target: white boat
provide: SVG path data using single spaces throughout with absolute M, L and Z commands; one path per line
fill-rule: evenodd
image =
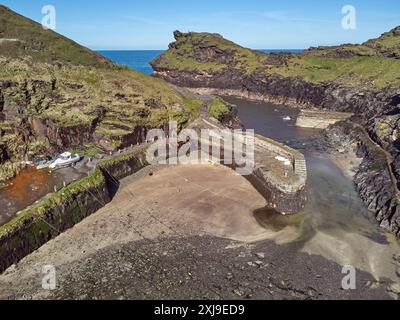
M 73 154 L 69 152 L 64 152 L 66 153 L 61 154 L 59 158 L 54 161 L 54 162 L 50 164 L 49 168 L 52 169 L 58 168 L 61 167 L 65 167 L 75 163 L 79 162 L 81 158 L 80 157 L 78 154 Z
M 288 117 L 284 117 L 283 120 L 286 121 L 290 121 L 293 119 L 291 117 L 287 116 Z

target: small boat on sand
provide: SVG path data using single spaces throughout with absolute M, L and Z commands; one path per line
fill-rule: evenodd
M 49 166 L 55 161 L 53 160 L 42 160 L 40 161 L 39 161 L 35 163 L 37 171 L 38 170 L 42 170 L 48 168 L 49 168 Z
M 74 154 L 69 152 L 66 152 L 62 154 L 61 153 L 60 157 L 53 161 L 49 166 L 50 169 L 60 168 L 69 166 L 78 162 L 82 159 L 81 158 L 78 154 Z
M 42 170 L 48 168 L 54 161 L 54 159 L 49 158 L 51 157 L 44 156 L 40 156 L 32 161 L 31 165 L 32 165 L 38 170 Z

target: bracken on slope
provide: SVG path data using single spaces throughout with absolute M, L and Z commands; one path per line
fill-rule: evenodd
M 188 93 L 178 93 L 162 80 L 149 77 L 123 66 L 119 66 L 98 54 L 50 30 L 45 30 L 41 25 L 18 14 L 0 5 L 0 182 L 12 177 L 19 169 L 21 160 L 32 159 L 38 156 L 56 153 L 71 148 L 99 148 L 110 150 L 144 141 L 147 128 L 164 128 L 170 119 L 175 119 L 182 125 L 198 115 L 201 103 Z

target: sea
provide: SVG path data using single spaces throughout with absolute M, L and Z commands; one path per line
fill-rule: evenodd
M 150 75 L 154 72 L 150 64 L 150 62 L 165 51 L 162 50 L 106 50 L 100 50 L 99 53 L 111 60 L 121 65 L 125 65 L 129 67 L 145 74 Z M 297 49 L 275 49 L 273 50 L 260 50 L 260 51 L 269 53 L 274 52 L 289 52 L 298 53 L 304 51 Z

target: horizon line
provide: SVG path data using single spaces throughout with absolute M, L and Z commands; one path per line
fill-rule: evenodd
M 90 47 L 87 47 L 91 50 L 96 51 L 166 51 L 169 49 L 94 49 Z M 307 50 L 307 48 L 249 48 L 247 49 L 256 50 Z

